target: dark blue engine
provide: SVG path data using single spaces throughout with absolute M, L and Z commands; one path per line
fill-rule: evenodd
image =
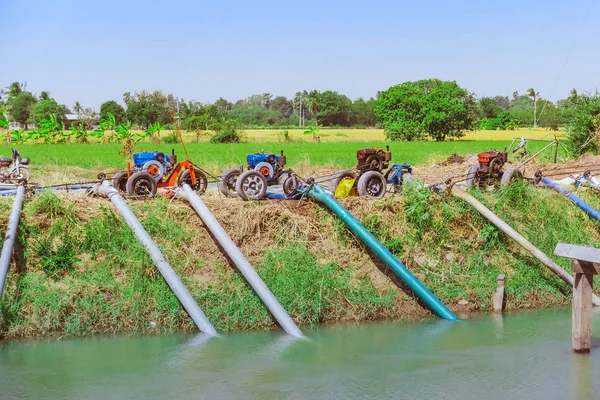
M 283 156 L 276 155 L 272 153 L 254 153 L 247 155 L 247 163 L 249 167 L 253 168 L 257 166 L 260 162 L 266 162 L 270 164 L 279 163 L 280 159 Z
M 142 167 L 146 162 L 155 160 L 164 165 L 171 164 L 172 158 L 175 164 L 176 163 L 175 159 L 175 155 L 162 153 L 162 152 L 155 151 L 153 152 L 141 152 L 133 154 L 133 159 L 135 167 Z
M 261 173 L 266 179 L 268 184 L 276 183 L 281 175 L 284 171 L 284 167 L 286 163 L 286 158 L 282 150 L 280 156 L 272 153 L 265 152 L 249 154 L 247 156 L 247 168 L 251 170 L 255 170 Z

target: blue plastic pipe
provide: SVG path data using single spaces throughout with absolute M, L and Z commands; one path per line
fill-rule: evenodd
M 346 223 L 350 230 L 354 233 L 382 259 L 434 312 L 442 318 L 449 320 L 459 320 L 423 283 L 422 283 L 386 248 L 346 209 L 332 196 L 323 189 L 319 185 L 315 184 L 314 186 L 307 188 L 307 195 L 324 204 Z
M 559 184 L 548 177 L 543 177 L 541 181 L 542 186 L 554 189 L 556 191 L 565 195 L 574 203 L 584 211 L 596 220 L 600 221 L 600 212 L 592 207 L 580 198 Z

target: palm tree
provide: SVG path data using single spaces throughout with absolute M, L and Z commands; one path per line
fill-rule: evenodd
M 74 107 L 73 106 L 73 110 L 77 115 L 79 120 L 80 113 L 83 111 L 83 108 L 78 100 L 77 102 L 76 100 Z
M 313 98 L 309 98 L 308 109 L 309 107 L 310 112 L 314 115 L 315 119 L 315 126 L 318 126 L 318 123 L 317 114 L 319 106 L 318 107 L 317 99 Z
M 534 113 L 533 128 L 536 129 L 537 127 L 537 111 L 536 113 L 537 100 L 539 96 L 539 92 L 535 92 L 534 88 L 529 88 L 527 92 L 528 96 L 532 98 L 533 99 L 534 109 Z
M 22 83 L 16 81 L 12 83 L 5 89 L 7 89 L 6 94 L 9 100 L 14 98 L 20 94 L 25 91 L 27 84 L 26 82 Z

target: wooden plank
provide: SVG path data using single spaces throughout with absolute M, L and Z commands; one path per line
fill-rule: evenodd
M 590 348 L 591 337 L 592 295 L 593 275 L 589 274 L 575 273 L 574 290 L 572 308 L 572 348 L 574 353 L 590 353 Z
M 590 274 L 595 275 L 600 274 L 600 264 L 593 263 L 574 259 L 572 262 L 572 269 L 574 273 L 579 273 Z
M 600 263 L 600 249 L 590 247 L 575 245 L 570 244 L 558 243 L 553 253 L 556 256 L 564 257 L 574 259 L 576 259 L 593 263 Z

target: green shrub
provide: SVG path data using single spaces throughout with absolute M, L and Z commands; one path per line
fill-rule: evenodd
M 177 133 L 175 132 L 173 132 L 162 138 L 162 142 L 168 144 L 172 144 L 179 143 L 179 139 Z
M 599 145 L 597 136 L 600 134 L 600 96 L 596 95 L 592 96 L 578 95 L 572 119 L 567 128 L 568 137 L 569 141 L 568 146 L 575 156 L 588 152 L 597 153 L 599 149 Z

